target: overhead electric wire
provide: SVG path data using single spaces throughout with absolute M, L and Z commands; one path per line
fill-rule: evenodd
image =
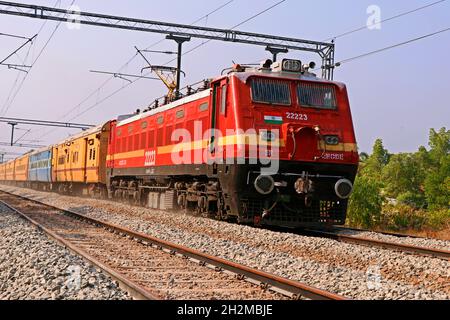
M 288 0 L 282 0 L 261 11 L 254 15 L 250 17 L 236 25 L 231 28 L 231 30 L 232 30 L 252 20 L 265 13 L 278 6 L 287 1 Z
M 60 120 L 66 117 L 72 113 L 72 112 L 80 107 L 87 101 L 95 95 L 99 93 L 110 81 L 114 79 L 114 76 L 111 76 L 102 83 L 98 88 L 93 91 L 85 98 L 79 103 L 75 106 L 69 110 L 70 111 L 57 119 Z M 226 7 L 236 0 L 228 0 L 228 1 L 199 18 L 189 25 L 193 25 L 197 23 Z M 137 53 L 132 57 L 123 65 L 118 69 L 117 73 L 121 72 L 125 68 L 136 58 L 138 54 Z M 165 41 L 167 39 L 163 38 L 151 44 L 143 50 L 147 50 L 152 48 Z
M 389 46 L 379 49 L 362 54 L 349 58 L 340 61 L 335 64 L 336 66 L 353 61 L 359 59 L 372 55 L 386 51 L 395 48 L 409 44 L 414 42 L 440 34 L 445 32 L 450 31 L 450 27 L 431 33 L 415 38 L 402 42 Z
M 0 110 L 0 115 L 4 115 L 6 111 L 5 111 L 8 106 L 9 109 L 8 105 L 19 80 L 20 76 L 22 75 L 25 77 L 22 72 L 18 72 L 15 80 L 4 103 L 1 109 Z M 23 61 L 23 64 L 25 64 L 26 60 L 27 60 L 31 50 L 32 46 L 31 45 L 28 49 L 27 53 Z
M 287 1 L 288 0 L 282 0 L 278 2 L 267 8 L 248 18 L 236 25 L 230 28 L 230 30 L 233 30 L 238 27 L 252 20 L 265 13 L 278 6 Z M 182 56 L 186 55 L 192 52 L 210 42 L 214 40 L 206 40 L 208 41 L 204 41 L 196 46 L 183 53 Z M 166 65 L 176 60 L 176 58 L 174 58 L 163 65 Z
M 138 78 L 128 83 L 107 96 L 100 101 L 94 104 L 68 120 L 71 121 L 88 112 L 93 109 L 119 92 L 130 86 L 135 83 L 141 79 Z M 236 28 L 252 20 L 266 12 L 283 3 L 288 0 L 281 0 L 267 8 L 248 18 L 236 25 L 231 28 L 232 29 Z M 203 42 L 195 47 L 184 53 L 183 56 L 197 49 L 213 40 L 209 40 L 204 42 Z M 174 59 L 164 64 L 166 65 L 170 63 L 176 59 Z M 151 72 L 144 75 L 148 76 Z
M 376 24 L 380 24 L 386 22 L 405 16 L 425 9 L 436 5 L 448 1 L 446 0 L 439 0 L 424 6 L 419 7 L 402 13 L 396 15 L 382 20 L 378 23 Z M 367 29 L 369 27 L 366 25 L 364 26 L 363 26 L 335 36 L 330 38 L 325 39 L 324 42 L 330 41 L 339 38 Z
M 72 112 L 80 107 L 87 101 L 95 95 L 100 93 L 101 89 L 103 89 L 115 76 L 111 76 L 101 84 L 98 88 L 93 91 L 85 98 L 82 101 L 72 108 L 67 113 L 57 119 L 59 120 L 63 119 L 72 113 Z M 199 18 L 190 24 L 193 25 L 199 22 L 226 7 L 236 0 L 228 0 L 228 1 Z M 97 103 L 99 104 L 113 96 L 117 93 L 124 89 L 129 85 L 135 82 L 133 81 L 127 85 L 116 90 L 111 94 L 101 100 L 97 100 L 96 104 Z M 117 72 L 121 72 L 125 68 L 136 58 L 138 54 L 137 53 L 127 61 Z M 143 50 L 148 50 L 165 41 L 166 39 L 164 38 L 160 40 L 153 43 Z M 44 133 L 40 138 L 44 137 L 54 131 L 52 130 Z M 80 115 L 77 116 L 70 119 L 74 119 Z
M 19 36 L 11 34 L 4 33 L 0 33 L 0 36 L 3 36 L 15 38 L 27 40 L 27 39 L 29 40 L 30 38 L 22 36 Z
M 13 104 L 17 96 L 21 90 L 29 74 L 28 71 L 22 79 L 20 84 L 18 88 L 10 100 L 8 97 L 9 105 L 8 105 L 4 106 L 4 110 L 1 114 L 2 116 L 6 115 L 9 110 Z M 59 22 L 42 48 L 31 64 L 30 70 L 32 69 L 42 55 L 45 50 L 50 42 L 53 38 L 60 26 L 62 22 Z M 41 33 L 47 22 L 46 20 L 41 26 L 37 34 L 38 35 Z M 17 140 L 16 143 L 18 142 L 28 134 L 32 131 L 30 130 Z M 57 0 L 54 6 L 55 7 L 61 4 L 61 0 Z M 25 60 L 27 59 L 31 48 L 30 46 Z M 72 0 L 71 6 L 73 6 L 76 0 Z M 17 82 L 18 77 L 15 81 Z
M 18 88 L 9 101 L 9 105 L 4 106 L 2 109 L 3 110 L 1 114 L 2 116 L 6 115 L 9 110 L 13 104 L 18 94 L 21 90 L 27 77 L 28 77 L 29 73 L 26 73 L 22 79 L 20 84 Z M 42 54 L 53 37 L 61 24 L 61 23 L 62 22 L 58 23 L 56 27 L 50 36 L 50 37 L 42 48 L 38 55 L 31 64 L 31 66 L 30 70 L 31 70 L 41 56 Z M 36 36 L 39 35 L 45 26 L 47 22 L 46 20 L 41 26 Z M 61 4 L 61 0 L 57 0 L 54 6 L 55 7 Z M 75 3 L 75 0 L 73 0 L 71 6 Z M 29 52 L 28 52 L 27 57 L 28 59 L 28 56 Z

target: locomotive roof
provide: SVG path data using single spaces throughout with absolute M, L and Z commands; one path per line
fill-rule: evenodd
M 281 72 L 265 71 L 253 70 L 255 71 L 237 72 L 233 72 L 232 75 L 236 76 L 241 82 L 247 83 L 248 79 L 254 76 L 257 77 L 276 78 L 286 80 L 300 80 L 309 81 L 326 84 L 333 84 L 339 86 L 340 88 L 344 88 L 345 84 L 340 82 L 332 81 L 320 78 L 310 73 L 308 74 L 293 73 L 287 72 Z
M 121 121 L 117 122 L 117 127 L 118 127 L 137 121 L 159 113 L 172 109 L 184 104 L 203 98 L 210 96 L 211 88 L 192 95 L 186 97 L 173 102 L 153 110 L 146 112 L 141 113 Z
M 272 78 L 276 78 L 288 80 L 302 80 L 328 84 L 334 84 L 341 88 L 346 86 L 342 83 L 328 80 L 316 77 L 312 74 L 305 74 L 282 72 L 267 71 L 267 72 L 256 70 L 252 71 L 230 73 L 230 76 L 235 76 L 242 82 L 246 83 L 248 79 L 254 76 Z M 184 104 L 203 98 L 210 96 L 211 89 L 209 89 L 183 98 L 156 109 L 138 114 L 117 122 L 117 127 L 123 126 L 159 113 L 172 109 Z M 222 77 L 216 78 L 215 81 L 228 77 L 223 75 Z

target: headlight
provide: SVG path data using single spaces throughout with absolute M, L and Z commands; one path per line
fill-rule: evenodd
M 275 182 L 272 176 L 261 175 L 256 178 L 256 179 L 254 183 L 255 188 L 258 192 L 259 193 L 263 195 L 267 195 L 271 193 L 274 190 L 275 186 Z
M 338 136 L 325 136 L 325 140 L 324 138 L 326 144 L 329 145 L 338 145 L 340 141 L 340 140 Z
M 302 66 L 302 62 L 299 60 L 287 59 L 283 59 L 282 62 L 282 69 L 283 71 L 292 72 L 301 72 Z
M 351 195 L 353 191 L 353 184 L 347 179 L 340 179 L 335 185 L 335 191 L 337 196 L 342 199 L 348 199 Z

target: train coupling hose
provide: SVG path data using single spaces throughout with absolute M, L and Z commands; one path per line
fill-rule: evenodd
M 268 209 L 263 209 L 262 219 L 269 217 L 269 216 L 273 210 L 277 205 L 279 201 L 281 198 L 281 196 L 278 189 L 277 190 L 277 197 L 272 206 Z

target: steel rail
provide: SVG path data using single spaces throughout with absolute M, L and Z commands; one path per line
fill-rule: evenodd
M 0 200 L 2 204 L 36 227 L 38 229 L 49 235 L 49 236 L 72 252 L 82 257 L 86 261 L 102 270 L 113 279 L 117 281 L 120 287 L 126 291 L 134 298 L 138 300 L 163 300 L 154 293 L 150 292 L 114 270 L 110 268 L 89 254 L 85 251 L 74 245 L 57 234 L 26 215 L 26 214 L 15 208 L 4 201 Z
M 131 238 L 143 243 L 150 244 L 157 247 L 165 249 L 171 253 L 199 262 L 203 265 L 210 265 L 221 271 L 225 270 L 236 275 L 242 280 L 259 284 L 263 288 L 271 290 L 279 293 L 284 291 L 290 293 L 294 299 L 305 297 L 314 300 L 347 300 L 347 298 L 324 290 L 309 286 L 300 282 L 291 280 L 262 271 L 251 268 L 183 246 L 160 239 L 103 221 L 88 217 L 84 215 L 70 210 L 64 209 L 22 196 L 2 190 L 0 190 L 0 194 L 3 193 L 31 202 L 60 211 L 72 217 L 106 229 L 112 232 L 120 234 Z M 12 208 L 16 212 L 18 211 Z
M 375 233 L 390 236 L 401 238 L 407 238 L 422 239 L 426 239 L 428 238 L 424 236 L 412 235 L 404 233 L 399 233 L 384 231 L 373 230 L 357 228 L 341 226 L 336 226 L 331 230 L 335 231 L 346 232 L 344 231 L 362 232 Z
M 312 229 L 305 229 L 304 231 L 314 236 L 324 237 L 336 240 L 337 241 L 347 243 L 362 245 L 373 247 L 378 247 L 398 251 L 426 256 L 428 256 L 450 260 L 450 251 L 446 250 L 427 247 L 423 247 L 411 245 L 379 240 L 355 236 L 345 235 L 334 232 Z

